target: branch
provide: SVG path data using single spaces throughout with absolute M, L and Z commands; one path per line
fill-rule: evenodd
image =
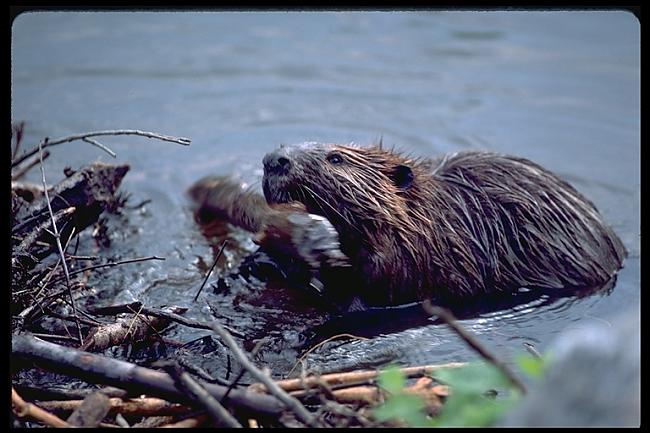
M 26 166 L 22 168 L 14 174 L 12 174 L 12 181 L 16 180 L 23 176 L 32 168 L 39 163 L 40 158 L 34 158 L 34 160 L 29 162 Z M 47 159 L 50 155 L 50 151 L 47 151 L 43 152 L 43 160 Z
M 76 320 L 76 324 L 79 340 L 79 344 L 83 344 L 83 338 L 75 304 L 70 283 L 70 278 L 66 260 L 62 245 L 60 240 L 60 236 L 52 209 L 48 193 L 44 169 L 43 162 L 43 155 L 41 145 L 39 143 L 40 165 L 45 198 L 50 216 L 56 242 L 62 263 L 66 278 L 66 284 L 72 307 L 74 316 Z
M 89 137 L 117 135 L 134 135 L 157 139 L 159 140 L 177 143 L 183 145 L 189 145 L 192 141 L 187 138 L 182 138 L 164 135 L 156 133 L 137 130 L 110 130 L 106 131 L 96 131 L 73 135 L 53 140 L 44 139 L 37 147 L 23 154 L 23 155 L 12 162 L 12 168 L 31 156 L 37 153 L 40 147 L 45 148 L 60 144 L 77 140 L 82 140 L 86 141 Z M 91 144 L 97 145 L 96 142 Z
M 196 320 L 187 318 L 171 312 L 147 307 L 143 307 L 141 301 L 136 301 L 131 303 L 102 307 L 89 308 L 89 310 L 92 314 L 99 315 L 112 315 L 122 313 L 128 313 L 141 308 L 141 313 L 150 316 L 165 318 L 191 328 L 211 330 L 212 329 L 210 325 Z M 243 335 L 237 331 L 227 326 L 223 325 L 227 330 L 238 337 L 243 338 Z M 188 308 L 182 307 L 184 308 L 183 312 Z
M 439 318 L 449 326 L 454 331 L 473 349 L 482 357 L 486 360 L 491 363 L 503 373 L 514 386 L 522 392 L 522 394 L 526 394 L 526 389 L 523 383 L 519 380 L 511 369 L 503 362 L 499 360 L 496 356 L 491 353 L 479 342 L 461 326 L 457 322 L 451 312 L 443 308 L 432 305 L 429 299 L 423 302 L 423 307 L 426 312 Z
M 331 386 L 349 385 L 366 383 L 377 378 L 382 373 L 378 370 L 362 370 L 358 371 L 326 374 L 321 376 L 311 376 L 304 379 L 300 378 L 282 380 L 276 382 L 279 387 L 288 392 L 301 390 L 318 385 L 323 382 Z M 452 363 L 401 368 L 400 371 L 408 378 L 426 375 L 433 375 L 437 370 L 463 367 L 464 363 L 451 362 Z M 256 383 L 249 386 L 257 391 L 266 392 L 266 387 L 260 383 Z
M 193 404 L 176 386 L 173 379 L 166 373 L 139 366 L 123 361 L 43 341 L 27 335 L 15 335 L 12 339 L 12 354 L 20 358 L 39 362 L 39 366 L 53 370 L 60 374 L 70 375 L 92 383 L 100 383 L 118 387 L 140 394 L 146 394 L 172 401 L 178 401 Z M 240 407 L 259 413 L 277 416 L 284 410 L 284 405 L 273 396 L 257 394 L 251 391 L 243 390 L 233 390 L 230 396 L 230 402 Z M 215 398 L 220 399 L 225 393 L 226 387 L 214 384 L 204 384 L 205 389 Z
M 159 361 L 153 365 L 163 367 L 174 379 L 178 387 L 182 389 L 188 396 L 202 405 L 210 415 L 217 426 L 225 426 L 231 428 L 242 428 L 241 424 L 222 406 L 220 402 L 210 395 L 200 383 L 196 381 L 174 361 Z
M 195 302 L 203 289 L 208 279 L 216 265 L 224 250 L 226 246 L 228 241 L 226 239 L 223 243 L 221 248 L 215 259 L 213 264 L 207 274 L 199 290 L 196 294 L 193 300 L 193 302 Z
M 66 422 L 44 410 L 30 403 L 25 402 L 12 387 L 12 404 L 14 408 L 14 412 L 19 418 L 30 417 L 49 426 L 56 427 L 70 427 L 70 425 Z
M 265 385 L 269 392 L 283 402 L 288 408 L 292 410 L 301 421 L 310 426 L 316 427 L 320 425 L 310 412 L 295 398 L 290 396 L 286 392 L 276 385 L 276 383 L 253 364 L 239 347 L 229 333 L 214 320 L 211 325 L 214 332 L 221 337 L 222 341 L 226 344 L 243 367 L 250 372 L 252 376 Z
M 187 406 L 175 403 L 171 403 L 163 399 L 148 397 L 150 398 L 135 398 L 124 401 L 120 398 L 109 398 L 109 414 L 115 414 L 119 413 L 126 416 L 148 416 L 179 415 L 189 413 L 192 409 Z M 54 400 L 52 401 L 41 401 L 37 404 L 42 408 L 55 413 L 64 414 L 75 410 L 80 407 L 84 400 Z

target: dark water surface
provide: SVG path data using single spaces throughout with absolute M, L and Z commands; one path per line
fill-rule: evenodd
M 194 223 L 185 192 L 194 181 L 207 174 L 234 174 L 255 185 L 260 185 L 262 156 L 281 143 L 312 141 L 369 143 L 383 137 L 384 143 L 423 157 L 467 149 L 486 149 L 528 157 L 562 176 L 593 201 L 624 242 L 630 254 L 612 292 L 555 301 L 540 299 L 462 321 L 487 346 L 507 359 L 523 351 L 526 341 L 543 351 L 559 332 L 605 319 L 639 305 L 640 163 L 640 26 L 634 15 L 623 12 L 557 12 L 448 12 L 98 13 L 32 13 L 19 16 L 12 27 L 12 120 L 27 122 L 25 144 L 91 130 L 139 129 L 192 138 L 189 148 L 137 137 L 109 137 L 102 140 L 132 167 L 121 188 L 132 194 L 132 204 L 151 198 L 151 204 L 110 221 L 112 246 L 89 252 L 112 258 L 158 255 L 168 259 L 110 269 L 95 276 L 91 283 L 106 290 L 96 295 L 102 304 L 141 300 L 150 305 L 174 304 L 191 306 L 187 316 L 206 321 L 212 317 L 208 302 L 232 320 L 228 324 L 260 337 L 271 327 L 258 312 L 283 322 L 278 331 L 290 341 L 305 313 L 241 306 L 232 311 L 224 298 L 207 289 L 196 304 L 190 303 L 214 257 L 213 247 Z M 329 362 L 372 365 L 387 357 L 408 365 L 468 360 L 477 356 L 443 326 L 414 323 L 412 328 L 327 348 L 310 357 L 312 364 L 327 366 Z M 88 144 L 74 142 L 54 148 L 46 166 L 50 183 L 61 178 L 64 166 L 76 168 L 97 159 L 107 161 L 112 158 Z M 211 280 L 235 267 L 245 251 L 255 250 L 248 234 L 236 230 L 228 236 L 239 244 L 226 250 L 226 258 Z M 264 351 L 262 357 L 276 374 L 286 373 L 294 361 L 279 344 Z M 186 342 L 208 332 L 175 326 L 167 335 Z M 376 319 L 385 324 L 395 319 L 388 315 Z M 30 180 L 39 181 L 37 169 Z

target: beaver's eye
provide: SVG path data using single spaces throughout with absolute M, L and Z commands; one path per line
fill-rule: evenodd
M 343 158 L 341 154 L 335 152 L 331 152 L 327 157 L 327 160 L 332 164 L 340 164 L 343 162 Z

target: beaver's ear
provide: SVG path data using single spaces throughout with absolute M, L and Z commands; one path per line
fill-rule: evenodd
M 414 179 L 414 175 L 411 168 L 405 165 L 397 165 L 393 170 L 390 177 L 395 185 L 399 188 L 403 189 L 407 189 L 411 186 Z

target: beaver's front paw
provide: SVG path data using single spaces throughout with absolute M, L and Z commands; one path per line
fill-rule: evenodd
M 302 212 L 279 212 L 269 220 L 261 233 L 257 236 L 256 240 L 259 244 L 283 251 L 293 255 L 306 263 L 315 270 L 325 267 L 342 267 L 349 266 L 349 261 L 346 255 L 341 252 L 338 233 L 327 219 L 321 216 Z

